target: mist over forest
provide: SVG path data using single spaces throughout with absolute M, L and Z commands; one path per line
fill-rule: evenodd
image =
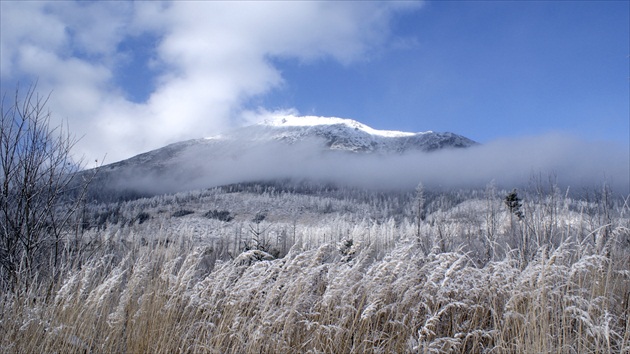
M 131 190 L 151 194 L 169 193 L 245 182 L 279 180 L 309 181 L 380 190 L 410 190 L 420 183 L 429 188 L 439 189 L 462 188 L 484 188 L 490 181 L 505 189 L 528 187 L 535 180 L 553 180 L 560 188 L 574 192 L 607 184 L 616 193 L 628 193 L 630 187 L 629 154 L 622 146 L 603 142 L 587 142 L 565 135 L 552 134 L 541 136 L 499 140 L 466 148 L 440 150 L 429 152 L 408 152 L 401 154 L 374 154 L 329 150 L 323 149 L 319 140 L 310 139 L 291 145 L 279 142 L 252 145 L 241 141 L 183 149 L 157 165 L 135 163 L 129 159 L 130 168 L 110 170 L 106 166 L 96 174 L 103 174 L 103 180 L 114 189 Z

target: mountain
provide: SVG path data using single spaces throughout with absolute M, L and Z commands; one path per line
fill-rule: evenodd
M 160 185 L 169 190 L 181 190 L 187 188 L 198 188 L 263 179 L 289 178 L 294 177 L 294 172 L 299 170 L 301 178 L 309 178 L 313 174 L 323 176 L 322 170 L 328 169 L 327 163 L 333 161 L 338 165 L 341 158 L 349 159 L 373 156 L 386 159 L 391 156 L 399 156 L 411 153 L 428 153 L 443 149 L 467 148 L 478 144 L 467 138 L 450 132 L 440 133 L 431 131 L 415 133 L 374 129 L 355 120 L 338 118 L 282 116 L 251 125 L 235 129 L 216 136 L 175 143 L 125 160 L 101 167 L 96 180 L 102 187 L 117 188 L 146 189 Z M 304 171 L 314 170 L 310 175 Z
M 354 120 L 349 119 L 325 117 L 305 117 L 285 116 L 266 120 L 261 123 L 237 129 L 225 135 L 212 138 L 217 140 L 226 139 L 242 139 L 254 142 L 279 141 L 294 144 L 311 139 L 320 139 L 327 149 L 352 152 L 385 153 L 402 153 L 415 150 L 428 152 L 444 148 L 465 148 L 476 144 L 476 142 L 462 136 L 451 133 L 438 133 L 430 131 L 417 133 L 383 130 L 377 130 Z

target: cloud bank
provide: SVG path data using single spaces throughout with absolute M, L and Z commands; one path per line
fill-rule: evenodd
M 418 152 L 386 155 L 353 153 L 324 150 L 321 141 L 314 140 L 292 145 L 288 148 L 284 143 L 277 143 L 249 146 L 244 142 L 236 141 L 185 150 L 155 172 L 144 170 L 128 170 L 118 176 L 121 182 L 116 186 L 154 193 L 172 192 L 212 187 L 235 183 L 283 179 L 318 181 L 356 187 L 386 190 L 391 189 L 414 189 L 420 181 L 428 188 L 436 189 L 469 188 L 483 188 L 491 182 L 504 189 L 526 188 L 541 182 L 547 188 L 551 178 L 561 189 L 579 193 L 587 190 L 600 189 L 605 182 L 616 193 L 627 195 L 630 191 L 630 156 L 626 150 L 615 144 L 587 142 L 563 135 L 546 135 L 542 136 L 499 141 L 464 149 L 447 149 L 428 153 Z
M 82 137 L 75 152 L 91 160 L 107 155 L 106 162 L 112 162 L 180 140 L 208 136 L 239 124 L 244 114 L 244 104 L 250 99 L 283 85 L 282 73 L 273 65 L 273 59 L 297 60 L 306 64 L 319 60 L 333 60 L 346 65 L 362 60 L 378 49 L 391 37 L 390 22 L 395 14 L 417 8 L 420 3 L 404 2 L 148 2 L 73 1 L 25 2 L 0 2 L 1 25 L 0 72 L 3 92 L 14 89 L 16 83 L 38 81 L 38 91 L 53 92 L 49 107 L 57 119 L 66 120 L 77 136 Z M 149 88 L 146 96 L 135 100 L 128 88 L 137 85 Z

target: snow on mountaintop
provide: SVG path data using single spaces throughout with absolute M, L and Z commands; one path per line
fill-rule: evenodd
M 416 133 L 388 130 L 378 130 L 351 119 L 332 117 L 306 116 L 296 116 L 288 114 L 271 117 L 256 124 L 238 128 L 213 137 L 204 138 L 206 142 L 232 142 L 239 141 L 240 146 L 273 142 L 281 142 L 291 144 L 297 144 L 315 139 L 323 142 L 323 146 L 328 150 L 339 150 L 355 152 L 393 153 L 402 153 L 407 151 L 416 150 L 428 152 L 444 148 L 459 148 L 472 146 L 477 143 L 460 135 L 447 132 L 442 133 L 430 131 Z
M 374 129 L 357 121 L 350 119 L 331 117 L 307 116 L 299 116 L 287 115 L 285 116 L 279 116 L 269 119 L 264 120 L 260 125 L 283 127 L 307 127 L 327 125 L 344 125 L 357 130 L 360 130 L 371 135 L 386 137 L 406 137 L 416 135 L 417 133 L 406 132 L 386 130 L 380 130 Z M 430 131 L 425 133 L 431 133 Z

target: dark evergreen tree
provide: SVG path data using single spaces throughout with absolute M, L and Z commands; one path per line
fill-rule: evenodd
M 511 213 L 515 215 L 521 220 L 525 217 L 522 211 L 522 200 L 518 195 L 516 191 L 516 189 L 515 189 L 507 195 L 504 200 L 505 203 Z

